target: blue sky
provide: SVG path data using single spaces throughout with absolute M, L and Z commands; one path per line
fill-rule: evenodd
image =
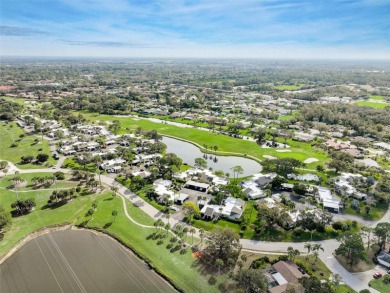
M 217 1 L 195 0 L 137 0 L 0 0 L 0 45 L 1 55 L 44 56 L 106 56 L 129 57 L 196 57 L 275 58 L 337 58 L 390 59 L 390 0 L 309 0 L 305 1 L 275 0 L 221 0 Z

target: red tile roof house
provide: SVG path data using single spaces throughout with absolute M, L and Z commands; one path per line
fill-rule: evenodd
M 336 142 L 338 141 L 329 140 L 324 143 L 329 147 L 333 148 L 337 150 L 342 149 L 347 149 L 351 148 L 351 146 L 347 144 Z

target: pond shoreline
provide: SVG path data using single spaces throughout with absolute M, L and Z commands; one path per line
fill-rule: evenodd
M 199 148 L 199 150 L 203 153 L 207 154 L 211 154 L 221 156 L 232 156 L 241 157 L 253 160 L 260 164 L 263 161 L 253 156 L 245 154 L 232 152 L 227 152 L 217 151 L 207 150 L 202 146 L 192 141 L 177 137 L 170 135 L 164 134 L 161 136 L 166 137 L 167 137 L 189 143 Z

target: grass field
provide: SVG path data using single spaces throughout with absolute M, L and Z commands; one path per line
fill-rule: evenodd
M 371 95 L 370 98 L 372 100 L 377 100 L 381 101 L 384 100 L 383 96 L 375 95 Z
M 57 188 L 61 189 L 62 188 L 69 188 L 76 187 L 78 183 L 78 182 L 66 180 L 60 180 L 56 181 L 56 184 L 53 184 L 49 187 L 41 186 L 43 187 L 35 188 L 31 179 L 35 177 L 42 177 L 51 176 L 54 174 L 52 173 L 45 173 L 41 172 L 39 173 L 20 174 L 17 176 L 19 176 L 25 180 L 25 181 L 22 186 L 18 187 L 18 191 L 28 191 L 44 189 L 50 188 L 52 189 Z M 13 182 L 9 180 L 14 177 L 16 176 L 10 174 L 0 179 L 0 188 L 6 188 L 11 186 Z
M 383 279 L 374 279 L 369 282 L 369 283 L 371 286 L 373 288 L 382 293 L 386 293 L 390 292 L 390 284 L 385 284 L 383 281 Z
M 386 103 L 370 101 L 357 101 L 356 104 L 360 106 L 365 106 L 374 108 L 378 108 L 383 109 L 387 107 L 390 107 L 390 103 Z
M 263 155 L 270 155 L 276 157 L 293 157 L 302 161 L 309 158 L 316 158 L 320 161 L 308 164 L 308 168 L 315 168 L 316 165 L 323 164 L 328 161 L 328 157 L 324 152 L 314 149 L 310 144 L 287 140 L 287 143 L 292 147 L 289 148 L 290 152 L 281 153 L 272 148 L 267 149 L 259 147 L 255 142 L 236 138 L 216 133 L 206 132 L 202 130 L 191 128 L 184 128 L 172 125 L 160 123 L 156 123 L 148 120 L 128 117 L 118 117 L 106 115 L 88 114 L 84 114 L 86 118 L 88 118 L 94 121 L 101 120 L 105 121 L 120 120 L 122 127 L 120 133 L 125 133 L 138 127 L 148 130 L 155 129 L 161 134 L 169 135 L 194 142 L 202 146 L 205 144 L 218 146 L 218 151 L 223 152 L 231 152 L 244 155 L 250 155 L 262 160 L 264 159 Z
M 8 251 L 25 236 L 39 229 L 44 227 L 69 223 L 80 223 L 90 218 L 85 215 L 91 207 L 93 201 L 97 200 L 98 206 L 92 220 L 88 222 L 87 227 L 105 231 L 119 239 L 138 253 L 151 262 L 152 266 L 172 280 L 178 286 L 182 288 L 187 292 L 219 292 L 218 284 L 224 283 L 227 277 L 226 275 L 218 276 L 216 285 L 210 286 L 207 281 L 209 276 L 202 276 L 196 269 L 191 267 L 194 261 L 190 248 L 183 256 L 179 251 L 172 253 L 165 246 L 170 242 L 168 237 L 161 246 L 154 240 L 147 240 L 148 236 L 156 229 L 146 229 L 136 225 L 126 218 L 123 210 L 122 201 L 118 196 L 113 198 L 110 191 L 99 195 L 93 195 L 79 196 L 67 204 L 54 208 L 44 208 L 50 195 L 51 191 L 45 191 L 37 192 L 29 191 L 19 194 L 19 199 L 35 197 L 37 205 L 34 211 L 26 215 L 12 218 L 12 225 L 0 243 L 0 256 Z M 145 225 L 153 225 L 154 220 L 127 201 L 128 211 L 132 218 Z M 1 192 L 1 203 L 7 210 L 11 210 L 10 206 L 16 199 L 16 193 L 6 190 Z M 113 223 L 112 210 L 119 211 L 115 222 Z
M 51 165 L 55 164 L 56 161 L 50 156 L 50 149 L 48 141 L 42 140 L 36 136 L 31 135 L 27 135 L 24 130 L 19 127 L 13 122 L 10 123 L 0 122 L 0 159 L 5 159 L 15 164 L 18 168 L 23 169 L 31 169 L 44 168 Z M 30 155 L 36 157 L 40 153 L 44 153 L 49 154 L 49 159 L 43 166 L 39 165 L 27 164 L 20 164 L 21 158 L 23 156 L 28 156 Z M 14 140 L 18 147 L 10 147 Z M 38 138 L 39 142 L 35 144 L 34 140 Z M 26 136 L 22 138 L 18 137 L 22 134 Z M 38 150 L 43 149 L 40 151 Z
M 284 85 L 276 86 L 275 89 L 283 91 L 288 90 L 286 91 L 291 91 L 298 90 L 305 85 L 303 84 L 299 84 L 301 85 Z
M 12 218 L 12 225 L 3 238 L 0 243 L 0 255 L 2 255 L 12 248 L 17 242 L 30 233 L 44 227 L 73 222 L 76 219 L 83 216 L 83 212 L 85 208 L 90 206 L 93 200 L 98 197 L 97 195 L 83 196 L 78 197 L 65 205 L 60 206 L 56 208 L 44 208 L 46 205 L 52 191 L 47 190 L 38 192 L 34 191 L 19 193 L 19 198 L 24 199 L 33 197 L 36 202 L 35 210 L 26 215 Z M 7 210 L 11 211 L 11 205 L 16 199 L 16 193 L 2 189 L 1 194 L 1 205 Z
M 341 285 L 339 285 L 335 288 L 336 292 L 337 293 L 355 293 L 357 292 L 348 286 L 343 284 Z

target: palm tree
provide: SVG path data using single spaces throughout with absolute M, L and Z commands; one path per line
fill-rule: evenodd
M 321 250 L 324 251 L 324 247 L 323 249 L 322 244 L 318 243 L 319 244 L 314 244 L 312 248 L 312 250 L 317 251 Z
M 312 263 L 312 265 L 315 265 L 318 259 L 319 253 L 316 249 L 313 253 L 314 259 Z
M 188 227 L 184 227 L 183 229 L 183 233 L 184 233 L 186 238 L 185 241 L 187 241 L 187 235 L 188 237 L 187 233 L 189 232 L 189 228 Z
M 119 189 L 117 186 L 111 186 L 111 188 L 110 188 L 112 192 L 112 196 L 115 197 L 117 192 Z
M 113 222 L 115 222 L 116 218 L 116 217 L 118 213 L 115 209 L 113 212 L 112 210 L 112 215 L 114 218 Z
M 97 204 L 98 205 L 96 200 L 92 203 L 92 207 L 95 212 L 97 208 Z
M 306 261 L 309 257 L 309 253 L 310 254 L 312 248 L 312 244 L 310 243 L 305 243 L 304 248 L 306 248 L 308 251 L 306 258 Z
M 153 224 L 153 225 L 156 229 L 156 233 L 157 232 L 159 223 L 158 224 L 158 220 L 156 220 Z
M 201 240 L 200 244 L 201 243 L 203 242 L 203 239 L 205 235 L 205 230 L 204 229 L 200 229 L 199 231 L 199 235 Z
M 168 222 L 169 225 L 170 214 L 168 214 L 170 213 L 166 214 L 166 218 Z
M 168 233 L 169 229 L 170 231 L 171 226 L 168 222 L 167 225 L 166 223 L 164 227 L 168 235 Z
M 196 231 L 195 228 L 192 227 L 189 231 L 192 235 L 192 245 L 193 243 L 193 238 Z

